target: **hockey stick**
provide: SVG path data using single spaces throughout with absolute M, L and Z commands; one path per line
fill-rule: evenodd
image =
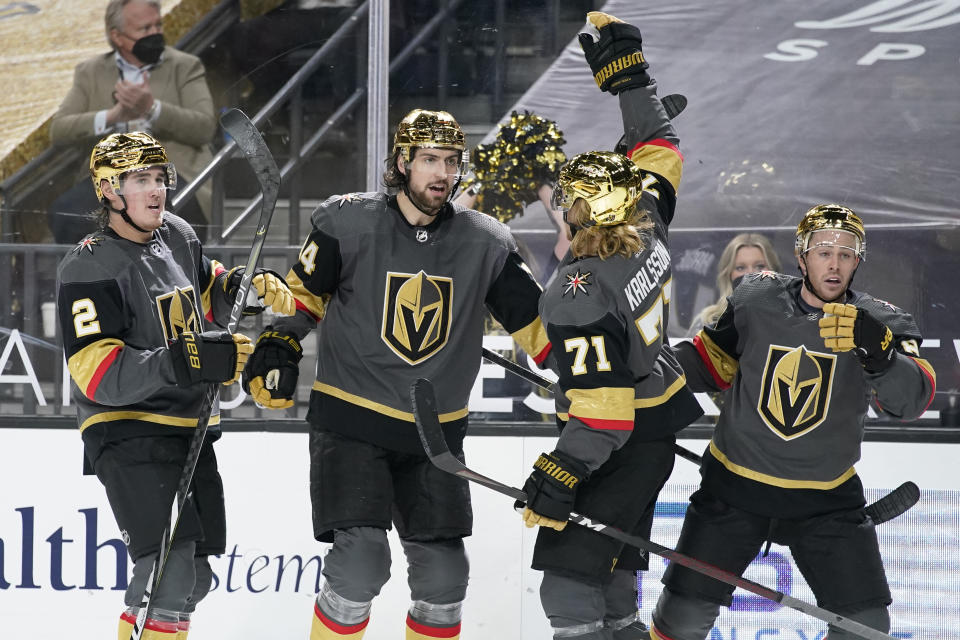
M 482 356 L 489 361 L 500 366 L 510 372 L 529 381 L 538 386 L 548 391 L 555 392 L 555 387 L 553 383 L 545 377 L 520 365 L 497 353 L 486 348 L 482 348 Z M 696 464 L 701 464 L 702 458 L 696 453 L 674 443 L 674 450 L 675 454 Z
M 911 481 L 907 481 L 885 496 L 864 508 L 874 525 L 881 524 L 897 517 L 911 508 L 919 501 L 920 491 L 917 485 Z
M 897 517 L 911 508 L 919 501 L 920 491 L 915 483 L 907 481 L 888 494 L 864 508 L 875 525 L 881 524 Z M 554 391 L 554 384 L 545 377 L 529 369 L 524 367 L 493 351 L 483 347 L 483 357 L 491 362 L 500 366 L 514 374 L 527 380 L 550 392 Z M 702 458 L 694 452 L 675 444 L 674 449 L 675 454 L 698 465 L 702 464 Z
M 280 172 L 260 133 L 246 115 L 238 109 L 231 109 L 221 117 L 220 122 L 224 129 L 234 140 L 243 153 L 255 174 L 263 195 L 259 222 L 231 312 L 226 331 L 232 333 L 236 331 L 257 266 L 278 196 L 280 184 Z M 178 483 L 174 502 L 171 507 L 171 516 L 161 536 L 161 546 L 147 583 L 138 615 L 131 632 L 130 640 L 140 640 L 150 613 L 153 596 L 157 591 L 183 511 L 210 420 L 213 405 L 219 394 L 219 384 L 211 384 L 204 396 L 200 410 L 196 429 L 191 439 L 185 462 Z
M 626 544 L 652 553 L 705 575 L 755 594 L 788 607 L 869 640 L 894 640 L 892 636 L 866 626 L 860 623 L 731 573 L 638 536 L 631 535 L 572 511 L 567 521 L 590 529 Z M 437 414 L 436 401 L 432 384 L 429 380 L 419 379 L 411 385 L 410 390 L 417 430 L 425 451 L 432 464 L 443 471 L 482 485 L 516 500 L 526 502 L 528 496 L 520 490 L 470 470 L 449 451 Z

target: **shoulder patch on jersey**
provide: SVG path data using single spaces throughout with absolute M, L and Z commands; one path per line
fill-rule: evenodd
M 361 200 L 361 194 L 355 192 L 337 196 L 333 196 L 337 199 L 338 208 L 342 208 L 345 203 L 349 203 L 358 202 Z
M 101 235 L 92 234 L 85 237 L 76 244 L 72 251 L 78 254 L 84 249 L 87 249 L 92 255 L 94 246 L 100 246 Z
M 592 276 L 591 272 L 583 272 L 579 269 L 573 273 L 569 273 L 565 274 L 566 282 L 562 293 L 562 297 L 569 293 L 575 298 L 577 292 L 579 291 L 586 295 L 590 295 L 586 288 L 592 284 L 588 279 Z
M 896 312 L 902 312 L 903 310 L 895 305 L 887 301 L 876 298 L 872 296 L 864 296 L 868 299 L 871 299 L 882 307 L 888 310 Z
M 740 285 L 734 289 L 734 295 L 741 290 L 746 291 L 754 289 L 763 289 L 775 284 L 786 287 L 793 281 L 799 280 L 797 277 L 768 270 L 766 270 L 743 275 Z

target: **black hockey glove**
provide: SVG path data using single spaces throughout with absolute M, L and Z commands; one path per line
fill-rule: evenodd
M 239 378 L 249 355 L 254 350 L 249 338 L 242 334 L 231 334 L 225 331 L 208 331 L 202 333 L 184 332 L 175 340 L 168 344 L 177 385 L 181 387 L 189 387 L 199 383 L 216 383 L 231 384 Z
M 836 352 L 853 350 L 865 369 L 872 373 L 880 373 L 892 366 L 894 346 L 893 334 L 889 328 L 866 311 L 850 304 L 826 303 L 823 308 L 825 316 L 819 322 L 820 334 L 824 339 L 826 346 Z
M 528 528 L 535 525 L 546 526 L 561 531 L 565 527 L 574 503 L 576 492 L 579 485 L 588 475 L 587 467 L 581 462 L 555 449 L 551 454 L 542 453 L 534 464 L 534 470 L 528 478 L 523 487 L 528 499 L 523 514 L 524 522 Z M 524 506 L 518 502 L 516 506 Z
M 246 305 L 242 312 L 244 316 L 256 315 L 262 312 L 265 307 L 270 307 L 274 313 L 286 316 L 294 315 L 296 309 L 294 296 L 287 286 L 283 277 L 278 273 L 268 269 L 258 268 L 251 282 L 257 294 L 257 298 L 261 305 Z M 229 304 L 233 304 L 245 270 L 245 266 L 239 266 L 222 275 L 222 287 Z
M 299 373 L 299 363 L 302 358 L 302 347 L 297 337 L 291 334 L 274 330 L 272 326 L 268 326 L 258 338 L 255 349 L 243 373 L 243 389 L 251 395 L 257 404 L 270 409 L 284 409 L 292 406 Z
M 638 28 L 607 14 L 593 11 L 587 14 L 588 28 L 595 29 L 599 35 L 592 33 L 579 33 L 578 39 L 598 86 L 601 90 L 615 95 L 622 91 L 637 87 L 645 87 L 651 83 L 651 79 L 646 70 L 649 66 L 644 57 L 642 50 L 642 38 Z

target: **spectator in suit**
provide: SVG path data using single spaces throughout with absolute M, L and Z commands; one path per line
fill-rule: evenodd
M 54 144 L 88 143 L 114 132 L 145 131 L 159 139 L 177 168 L 181 184 L 194 179 L 212 158 L 208 145 L 216 133 L 216 117 L 202 62 L 196 57 L 165 45 L 159 0 L 110 0 L 105 11 L 105 32 L 111 52 L 97 55 L 76 65 L 73 84 L 51 122 L 51 139 Z M 88 186 L 84 162 L 84 178 L 55 201 L 48 212 L 48 223 L 57 243 L 73 243 L 94 230 L 93 218 L 85 214 L 99 209 Z M 210 207 L 210 187 L 206 185 L 177 212 L 195 227 L 202 238 Z

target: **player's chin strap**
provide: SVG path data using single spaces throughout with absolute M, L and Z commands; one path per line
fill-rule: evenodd
M 123 220 L 125 222 L 136 230 L 142 233 L 149 234 L 152 232 L 142 228 L 132 221 L 127 212 L 127 207 L 125 199 L 122 195 L 117 194 L 123 204 L 123 208 L 119 210 L 112 207 L 108 199 L 104 197 L 104 204 L 109 211 L 119 214 Z
M 806 289 L 819 300 L 825 303 L 834 303 L 845 299 L 849 290 L 859 265 L 854 268 L 846 287 L 840 295 L 833 299 L 826 299 L 819 295 L 814 288 L 808 276 L 809 269 L 801 270 L 801 274 L 803 277 L 803 282 Z M 800 258 L 802 259 L 805 267 L 806 267 L 805 255 Z

